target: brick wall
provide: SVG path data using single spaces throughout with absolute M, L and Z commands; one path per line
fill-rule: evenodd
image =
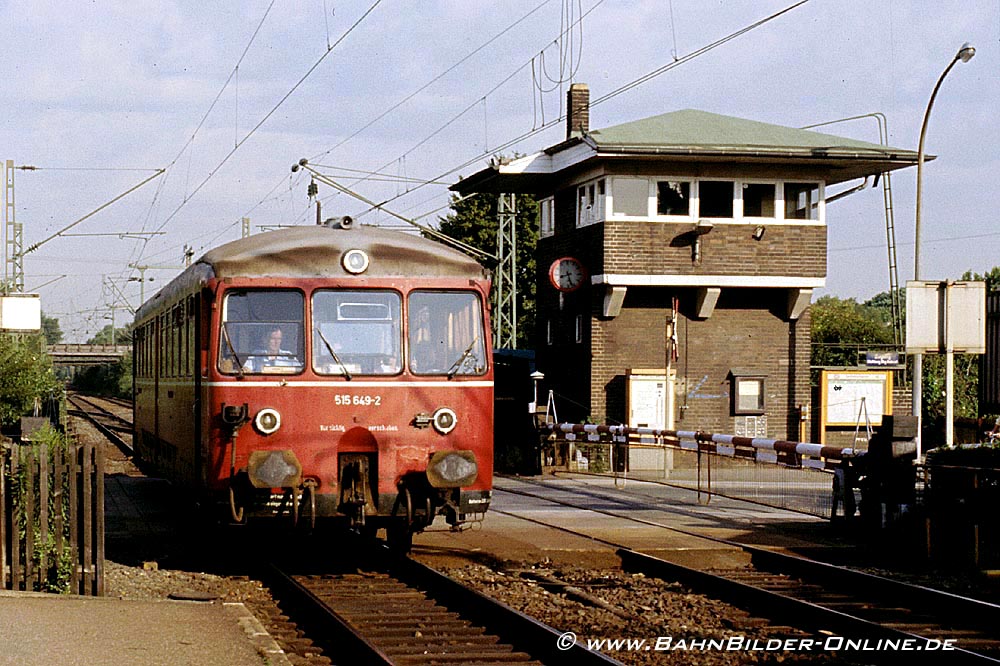
M 732 369 L 765 375 L 767 437 L 799 440 L 799 405 L 810 403 L 809 382 L 810 320 L 808 311 L 795 321 L 787 321 L 788 290 L 782 288 L 724 287 L 714 312 L 707 320 L 694 318 L 696 288 L 629 286 L 621 313 L 615 318 L 602 318 L 603 289 L 588 285 L 575 292 L 560 295 L 549 283 L 548 268 L 557 257 L 573 256 L 581 260 L 590 274 L 697 276 L 748 276 L 784 276 L 810 278 L 826 276 L 826 227 L 814 225 L 767 225 L 760 241 L 751 236 L 757 224 L 718 224 L 701 239 L 701 262 L 692 262 L 691 223 L 612 221 L 575 229 L 573 192 L 568 190 L 556 194 L 555 235 L 538 241 L 537 350 L 538 368 L 546 374 L 545 386 L 555 391 L 560 420 L 626 421 L 625 369 L 649 369 L 665 367 L 665 325 L 674 295 L 680 298 L 675 426 L 733 433 L 736 422 L 730 400 Z M 583 314 L 582 341 L 576 342 L 576 317 Z M 552 343 L 546 341 L 551 329 Z
M 604 226 L 604 258 L 599 272 L 621 274 L 728 275 L 825 277 L 826 271 L 826 228 L 821 226 L 793 225 L 765 225 L 764 237 L 757 241 L 751 236 L 757 224 L 718 224 L 707 234 L 701 237 L 701 262 L 692 262 L 693 224 L 627 221 L 611 221 L 598 226 Z
M 561 314 L 552 318 L 554 343 L 537 346 L 538 367 L 546 376 L 546 386 L 556 391 L 560 419 L 578 422 L 587 416 L 598 422 L 626 422 L 625 369 L 652 369 L 665 367 L 666 324 L 674 294 L 679 298 L 678 329 L 679 357 L 673 367 L 677 369 L 675 427 L 694 428 L 733 434 L 736 422 L 731 403 L 731 372 L 735 370 L 765 376 L 767 437 L 796 440 L 800 437 L 798 405 L 810 403 L 809 375 L 810 319 L 808 311 L 796 322 L 782 319 L 787 293 L 782 289 L 724 288 L 712 317 L 705 320 L 693 319 L 695 289 L 629 288 L 621 313 L 613 319 L 600 318 L 600 291 L 591 289 L 564 295 Z M 583 342 L 575 342 L 575 316 L 586 313 Z

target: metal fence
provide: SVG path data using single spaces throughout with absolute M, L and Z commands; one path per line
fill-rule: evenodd
M 104 594 L 104 503 L 103 454 L 100 446 L 76 444 L 15 443 L 7 441 L 0 446 L 0 589 L 57 592 L 97 596 Z
M 708 499 L 715 495 L 750 501 L 827 518 L 835 516 L 841 498 L 835 494 L 854 491 L 838 488 L 833 479 L 841 462 L 855 456 L 855 449 L 814 444 L 716 434 L 699 431 L 675 431 L 628 427 L 567 424 L 546 424 L 538 426 L 545 437 L 542 448 L 543 466 L 593 473 L 605 473 L 624 478 L 660 482 L 697 491 Z

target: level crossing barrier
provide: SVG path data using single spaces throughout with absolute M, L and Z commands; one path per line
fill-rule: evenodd
M 693 489 L 710 500 L 713 495 L 728 496 L 832 518 L 842 509 L 846 517 L 853 515 L 856 504 L 851 484 L 845 481 L 845 471 L 866 449 L 696 431 L 671 430 L 619 425 L 555 423 L 539 423 L 537 427 L 542 438 L 542 468 L 610 473 L 618 484 L 624 484 L 628 478 L 660 481 Z M 630 450 L 661 450 L 662 466 L 658 469 L 632 469 Z

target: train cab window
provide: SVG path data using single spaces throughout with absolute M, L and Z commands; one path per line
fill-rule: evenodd
M 219 371 L 229 374 L 294 374 L 302 371 L 304 354 L 304 298 L 301 292 L 290 290 L 231 290 L 224 296 L 220 336 Z
M 408 299 L 408 322 L 409 366 L 412 373 L 426 375 L 480 375 L 486 372 L 485 335 L 481 313 L 482 308 L 479 296 L 473 292 L 428 292 L 421 291 L 411 293 Z
M 312 351 L 312 367 L 317 374 L 351 377 L 355 375 L 395 375 L 402 371 L 401 295 L 395 291 L 367 289 L 363 290 L 323 290 L 315 292 L 312 299 Z

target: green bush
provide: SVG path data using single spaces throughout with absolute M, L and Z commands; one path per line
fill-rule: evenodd
M 62 389 L 55 376 L 50 358 L 44 353 L 41 335 L 22 336 L 6 334 L 0 334 L 0 425 L 9 425 L 18 421 L 22 415 L 30 412 L 37 398 L 46 398 Z

